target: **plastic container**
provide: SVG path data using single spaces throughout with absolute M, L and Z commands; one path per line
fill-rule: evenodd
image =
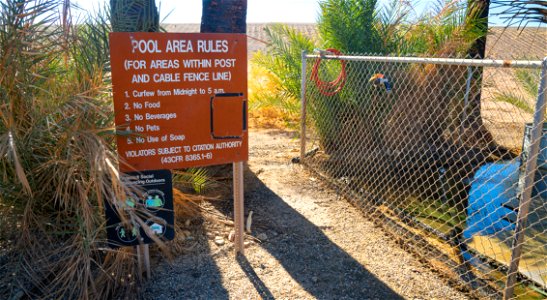
M 514 230 L 514 224 L 510 221 L 516 218 L 515 212 L 504 206 L 505 203 L 514 202 L 517 196 L 516 188 L 519 180 L 519 174 L 520 160 L 513 160 L 486 164 L 478 169 L 472 181 L 469 196 L 469 204 L 467 210 L 467 225 L 464 231 L 464 236 L 467 240 L 476 234 L 487 235 L 495 234 L 501 231 Z
M 538 153 L 537 166 L 538 170 L 535 175 L 535 182 L 532 194 L 532 197 L 539 196 L 543 198 L 547 198 L 547 134 L 547 123 L 543 124 L 542 134 L 540 142 L 540 148 Z M 528 123 L 525 127 L 523 143 L 522 149 L 523 165 L 524 167 L 527 160 L 530 147 L 532 124 Z M 525 172 L 524 173 L 525 168 L 523 168 L 519 184 L 519 191 L 521 191 L 523 187 Z

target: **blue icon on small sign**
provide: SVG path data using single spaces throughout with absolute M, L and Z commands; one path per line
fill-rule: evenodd
M 166 231 L 167 223 L 164 219 L 158 217 L 154 217 L 156 218 L 151 219 L 146 222 L 147 226 L 149 227 L 151 232 L 147 234 L 153 234 L 157 237 L 160 237 L 164 235 Z
M 155 189 L 147 191 L 144 195 L 145 199 L 144 200 L 144 204 L 146 208 L 150 211 L 156 211 L 159 209 L 164 207 L 165 202 L 164 198 L 164 194 L 162 191 Z

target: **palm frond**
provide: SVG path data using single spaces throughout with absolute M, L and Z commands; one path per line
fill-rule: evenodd
M 276 94 L 269 100 L 277 99 L 284 110 L 293 111 L 295 107 L 299 107 L 301 67 L 301 52 L 304 50 L 311 52 L 315 47 L 314 42 L 303 34 L 286 25 L 280 24 L 275 24 L 265 28 L 266 33 L 271 41 L 265 53 L 260 52 L 254 55 L 252 59 L 252 63 L 268 70 L 270 74 L 269 79 L 274 82 L 277 87 Z
M 320 2 L 321 14 L 318 23 L 318 28 L 324 43 L 345 53 L 383 53 L 381 46 L 382 44 L 379 35 L 374 28 L 378 21 L 377 8 L 378 0 L 331 0 Z
M 208 174 L 208 169 L 204 168 L 190 168 L 184 171 L 177 171 L 173 177 L 173 181 L 179 184 L 181 184 L 186 186 L 190 186 L 195 192 L 199 194 L 204 193 L 212 182 L 212 180 Z
M 117 170 L 114 134 L 104 134 L 114 126 L 108 71 L 108 52 L 107 33 L 110 29 L 104 15 L 89 18 L 81 25 L 71 24 L 66 0 L 7 0 L 0 2 L 0 178 L 1 204 L 9 203 L 14 218 L 2 223 L 1 231 L 13 231 L 19 238 L 10 248 L 9 268 L 23 270 L 17 277 L 6 278 L 11 284 L 28 293 L 29 298 L 82 299 L 111 297 L 118 290 L 131 290 L 137 277 L 133 256 L 123 251 L 113 251 L 107 256 L 103 251 L 106 241 L 103 202 L 114 204 L 133 192 L 122 180 Z M 136 219 L 138 211 L 122 212 L 124 219 Z M 0 290 L 0 298 L 11 298 L 10 291 Z M 58 12 L 61 7 L 66 8 L 61 16 Z M 127 280 L 128 270 L 134 279 Z
M 524 28 L 531 25 L 547 24 L 547 1 L 543 0 L 492 0 L 493 8 L 497 8 L 501 10 L 497 15 L 508 21 L 507 26 L 514 26 L 516 25 L 520 28 Z
M 383 6 L 378 13 L 378 20 L 376 27 L 378 34 L 383 43 L 383 52 L 393 54 L 400 55 L 404 53 L 408 53 L 411 49 L 410 45 L 405 38 L 405 36 L 408 31 L 408 26 L 404 26 L 407 22 L 412 9 L 412 8 L 408 3 L 397 0 L 393 0 L 388 4 Z

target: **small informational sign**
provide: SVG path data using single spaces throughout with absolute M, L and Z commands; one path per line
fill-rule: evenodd
M 247 105 L 247 46 L 245 34 L 136 33 L 114 32 L 110 34 L 111 65 L 116 125 L 119 133 L 117 140 L 121 171 L 173 169 L 229 163 L 248 160 Z
M 155 243 L 150 236 L 151 235 L 165 241 L 174 239 L 174 226 L 172 176 L 170 170 L 157 170 L 153 171 L 136 172 L 124 174 L 123 179 L 130 188 L 138 192 L 135 195 L 129 196 L 123 201 L 116 201 L 114 205 L 117 205 L 120 210 L 134 210 L 149 230 L 137 222 L 132 222 L 129 220 L 123 221 L 118 214 L 118 210 L 111 206 L 110 202 L 106 203 L 105 208 L 107 223 L 107 235 L 110 247 L 130 246 L 144 244 Z M 142 212 L 137 212 L 138 207 Z

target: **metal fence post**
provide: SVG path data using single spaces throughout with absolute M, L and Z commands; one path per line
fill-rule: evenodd
M 302 71 L 301 80 L 301 131 L 300 160 L 302 163 L 305 157 L 306 141 L 306 86 L 307 70 L 306 61 L 307 51 L 303 49 L 301 56 L 302 60 L 301 73 Z
M 539 60 L 525 61 L 507 60 L 325 55 L 321 52 L 304 55 L 312 66 L 316 59 L 342 60 L 352 64 L 351 82 L 356 88 L 350 93 L 342 93 L 331 99 L 311 84 L 307 91 L 302 78 L 302 122 L 306 121 L 306 102 L 310 102 L 310 123 L 302 123 L 301 157 L 306 159 L 305 165 L 366 213 L 374 211 L 370 216 L 381 224 L 392 235 L 402 239 L 411 251 L 434 266 L 440 264 L 452 270 L 446 274 L 468 286 L 477 297 L 514 297 L 513 292 L 525 295 L 532 293 L 532 287 L 515 288 L 515 283 L 522 276 L 542 289 L 544 282 L 530 265 L 540 265 L 546 253 L 540 246 L 528 259 L 527 247 L 529 242 L 542 243 L 546 236 L 541 227 L 547 216 L 547 212 L 530 192 L 532 188 L 543 194 L 547 193 L 547 180 L 534 184 L 536 170 L 540 171 L 542 161 L 536 162 L 544 151 L 540 138 L 541 124 L 545 121 L 547 61 Z M 488 68 L 482 79 L 481 111 L 471 104 L 476 68 Z M 527 124 L 526 151 L 532 154 L 530 160 L 517 161 L 513 150 L 522 146 L 522 127 L 533 120 L 533 125 Z M 541 71 L 544 80 L 534 79 L 542 88 L 530 92 L 517 72 L 536 77 Z M 510 272 L 508 257 L 500 251 L 507 243 L 513 252 Z M 337 74 L 337 64 L 322 65 L 325 74 Z M 511 211 L 520 206 L 517 231 L 513 232 L 515 215 L 508 217 Z M 310 156 L 311 143 L 324 149 L 323 155 Z M 499 271 L 507 277 L 507 286 L 497 286 Z M 444 252 L 445 246 L 458 251 L 448 254 Z M 512 100 L 522 98 L 526 108 Z M 438 237 L 440 241 L 430 242 L 430 234 Z M 534 141 L 535 149 L 530 150 L 530 137 Z M 531 126 L 536 129 L 532 138 L 529 130 Z M 517 182 L 520 196 L 515 197 Z M 530 237 L 530 229 L 539 230 Z M 518 267 L 521 251 L 523 263 Z M 484 120 L 485 126 L 474 126 Z M 307 75 L 303 64 L 302 76 Z M 493 154 L 499 158 L 492 161 Z
M 547 56 L 543 61 L 537 100 L 534 115 L 533 125 L 531 133 L 530 146 L 528 158 L 526 165 L 524 185 L 518 211 L 517 220 L 512 248 L 512 253 L 504 294 L 504 299 L 511 299 L 513 295 L 521 256 L 524 237 L 531 200 L 531 195 L 534 184 L 534 179 L 537 168 L 537 161 L 544 120 L 546 105 L 545 107 L 547 84 Z
M 238 253 L 244 255 L 244 175 L 243 162 L 233 162 L 233 186 L 234 208 L 234 225 L 235 235 L 234 240 L 236 256 Z
M 462 117 L 460 123 L 459 137 L 458 140 L 461 145 L 462 143 L 462 137 L 464 133 L 465 128 L 467 119 L 467 112 L 469 100 L 469 96 L 471 88 L 471 83 L 473 76 L 473 70 L 471 66 L 467 66 L 467 70 L 466 89 L 464 99 L 464 106 L 462 112 Z

